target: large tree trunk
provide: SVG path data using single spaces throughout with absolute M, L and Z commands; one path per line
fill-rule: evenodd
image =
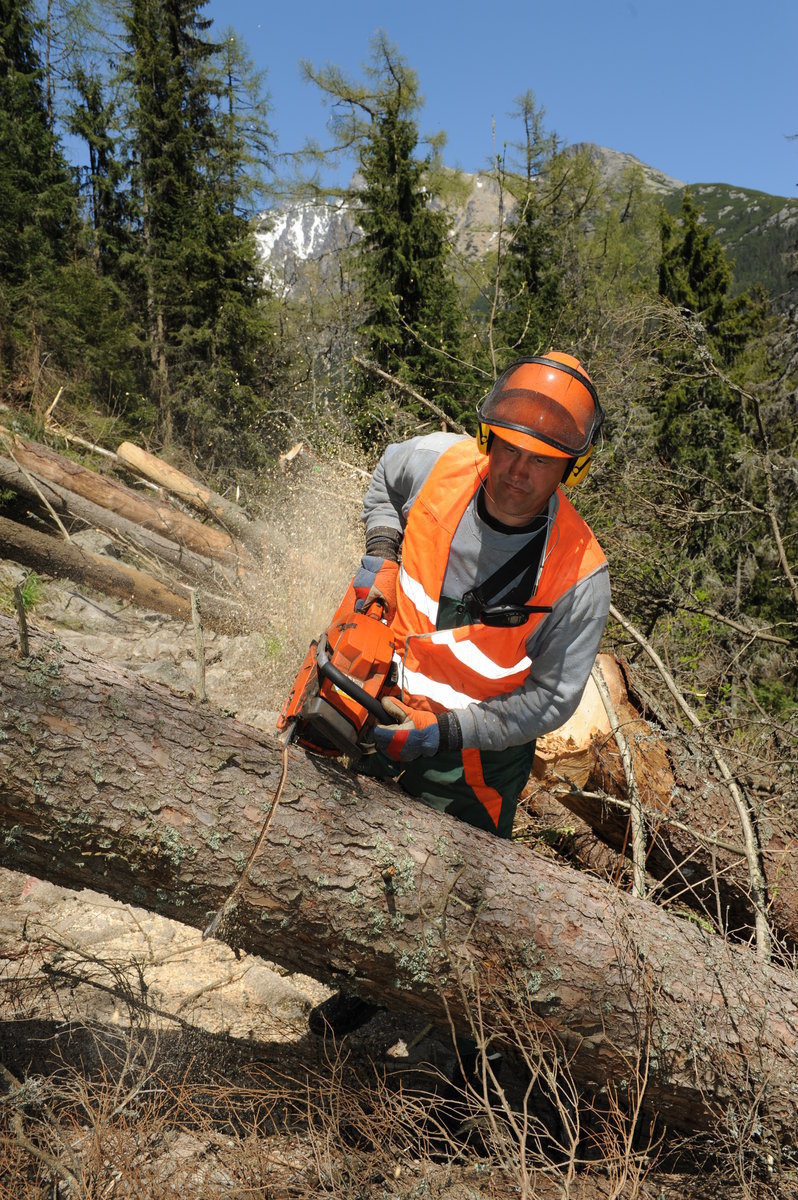
M 442 815 L 331 762 L 291 751 L 288 782 L 267 837 L 219 933 L 233 944 L 329 982 L 342 983 L 391 1006 L 415 1010 L 467 1032 L 478 1006 L 500 1042 L 539 1048 L 553 1039 L 578 1086 L 594 1090 L 613 1081 L 616 1096 L 645 1082 L 645 1107 L 673 1126 L 708 1129 L 718 1117 L 762 1121 L 766 1136 L 795 1136 L 798 996 L 791 973 L 757 965 L 751 954 L 602 883 Z M 91 887 L 202 929 L 236 884 L 257 838 L 280 776 L 281 747 L 251 728 L 87 657 L 34 637 L 32 657 L 19 659 L 13 622 L 0 616 L 0 838 L 4 865 L 72 886 Z
M 612 693 L 612 701 L 632 755 L 634 775 L 646 822 L 646 869 L 660 883 L 659 892 L 701 911 L 722 930 L 747 939 L 754 925 L 754 910 L 740 822 L 727 785 L 714 774 L 709 754 L 701 758 L 683 738 L 666 738 L 661 727 L 652 719 L 646 719 L 630 685 L 623 665 L 609 655 L 600 655 L 598 659 Z M 591 680 L 575 717 L 539 744 L 534 771 L 541 784 L 567 808 L 585 821 L 604 842 L 623 853 L 631 853 L 630 806 L 626 772 L 602 702 Z M 798 944 L 798 837 L 793 829 L 751 806 L 768 893 L 768 917 L 778 938 L 785 940 L 790 954 Z

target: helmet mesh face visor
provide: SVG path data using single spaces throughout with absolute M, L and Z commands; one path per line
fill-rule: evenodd
M 559 371 L 552 373 L 552 396 L 530 386 L 521 386 L 523 369 L 510 372 L 509 377 L 500 377 L 492 392 L 488 395 L 479 412 L 479 419 L 490 427 L 496 427 L 500 437 L 503 428 L 527 435 L 568 456 L 576 457 L 586 452 L 592 443 L 602 415 L 592 393 L 582 382 Z

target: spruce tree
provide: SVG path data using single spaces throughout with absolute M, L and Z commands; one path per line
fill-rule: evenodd
M 36 29 L 32 5 L 21 0 L 0 0 L 0 373 L 5 380 L 13 376 L 26 389 L 38 374 L 39 365 L 48 348 L 56 311 L 57 278 L 60 267 L 68 261 L 75 247 L 77 231 L 75 183 L 48 124 L 41 67 L 35 46 Z
M 334 67 L 318 72 L 306 64 L 306 73 L 337 105 L 331 126 L 339 149 L 356 147 L 361 180 L 346 192 L 364 235 L 356 251 L 356 271 L 362 285 L 365 315 L 358 328 L 364 352 L 380 368 L 403 381 L 459 420 L 471 413 L 465 407 L 468 374 L 461 362 L 465 326 L 460 299 L 450 268 L 450 225 L 445 213 L 438 205 L 433 179 L 434 151 L 422 158 L 417 155 L 419 136 L 416 116 L 421 106 L 417 76 L 383 35 L 376 36 L 365 83 L 350 82 Z M 359 402 L 358 409 L 364 435 L 368 440 L 381 421 L 378 400 L 374 409 Z M 374 375 L 365 374 L 362 381 L 363 397 L 378 396 L 385 388 Z M 430 415 L 424 406 L 401 393 L 402 408 L 425 418 Z
M 141 250 L 136 263 L 140 312 L 145 315 L 151 395 L 157 407 L 159 436 L 166 442 L 177 436 L 187 439 L 193 452 L 216 455 L 256 434 L 255 427 L 262 404 L 263 348 L 269 340 L 254 241 L 247 218 L 245 173 L 236 169 L 236 155 L 244 154 L 226 128 L 220 103 L 222 78 L 214 61 L 220 48 L 204 38 L 211 23 L 200 15 L 205 0 L 131 0 L 126 19 L 129 46 L 130 111 L 133 214 L 141 234 Z
M 680 214 L 675 219 L 662 210 L 659 273 L 659 294 L 676 306 L 691 325 L 699 341 L 705 338 L 712 357 L 726 370 L 731 368 L 750 337 L 761 328 L 762 310 L 748 294 L 731 297 L 732 268 L 712 228 L 701 220 L 701 213 L 689 189 L 685 190 Z M 727 479 L 741 444 L 743 421 L 739 397 L 722 383 L 717 375 L 702 370 L 688 347 L 668 350 L 665 363 L 672 382 L 664 394 L 658 418 L 660 452 L 709 479 Z

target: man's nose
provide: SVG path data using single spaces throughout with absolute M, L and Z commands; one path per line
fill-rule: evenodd
M 518 480 L 522 480 L 526 478 L 529 473 L 527 464 L 518 458 L 514 458 L 510 464 L 508 475 L 511 479 Z

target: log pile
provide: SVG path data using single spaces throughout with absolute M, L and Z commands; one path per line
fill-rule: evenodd
M 198 596 L 204 622 L 211 628 L 231 634 L 262 627 L 265 617 L 249 599 L 255 599 L 258 587 L 253 575 L 263 558 L 265 539 L 264 525 L 249 518 L 238 505 L 200 485 L 161 460 L 125 442 L 112 458 L 115 465 L 158 484 L 147 496 L 106 473 L 96 472 L 45 446 L 0 429 L 0 486 L 15 491 L 27 506 L 27 521 L 0 520 L 0 555 L 49 576 L 66 577 L 141 606 L 190 621 L 192 591 Z M 93 554 L 72 541 L 71 532 L 88 527 L 104 531 L 114 549 L 114 556 Z M 187 502 L 205 518 L 185 512 L 179 502 Z

